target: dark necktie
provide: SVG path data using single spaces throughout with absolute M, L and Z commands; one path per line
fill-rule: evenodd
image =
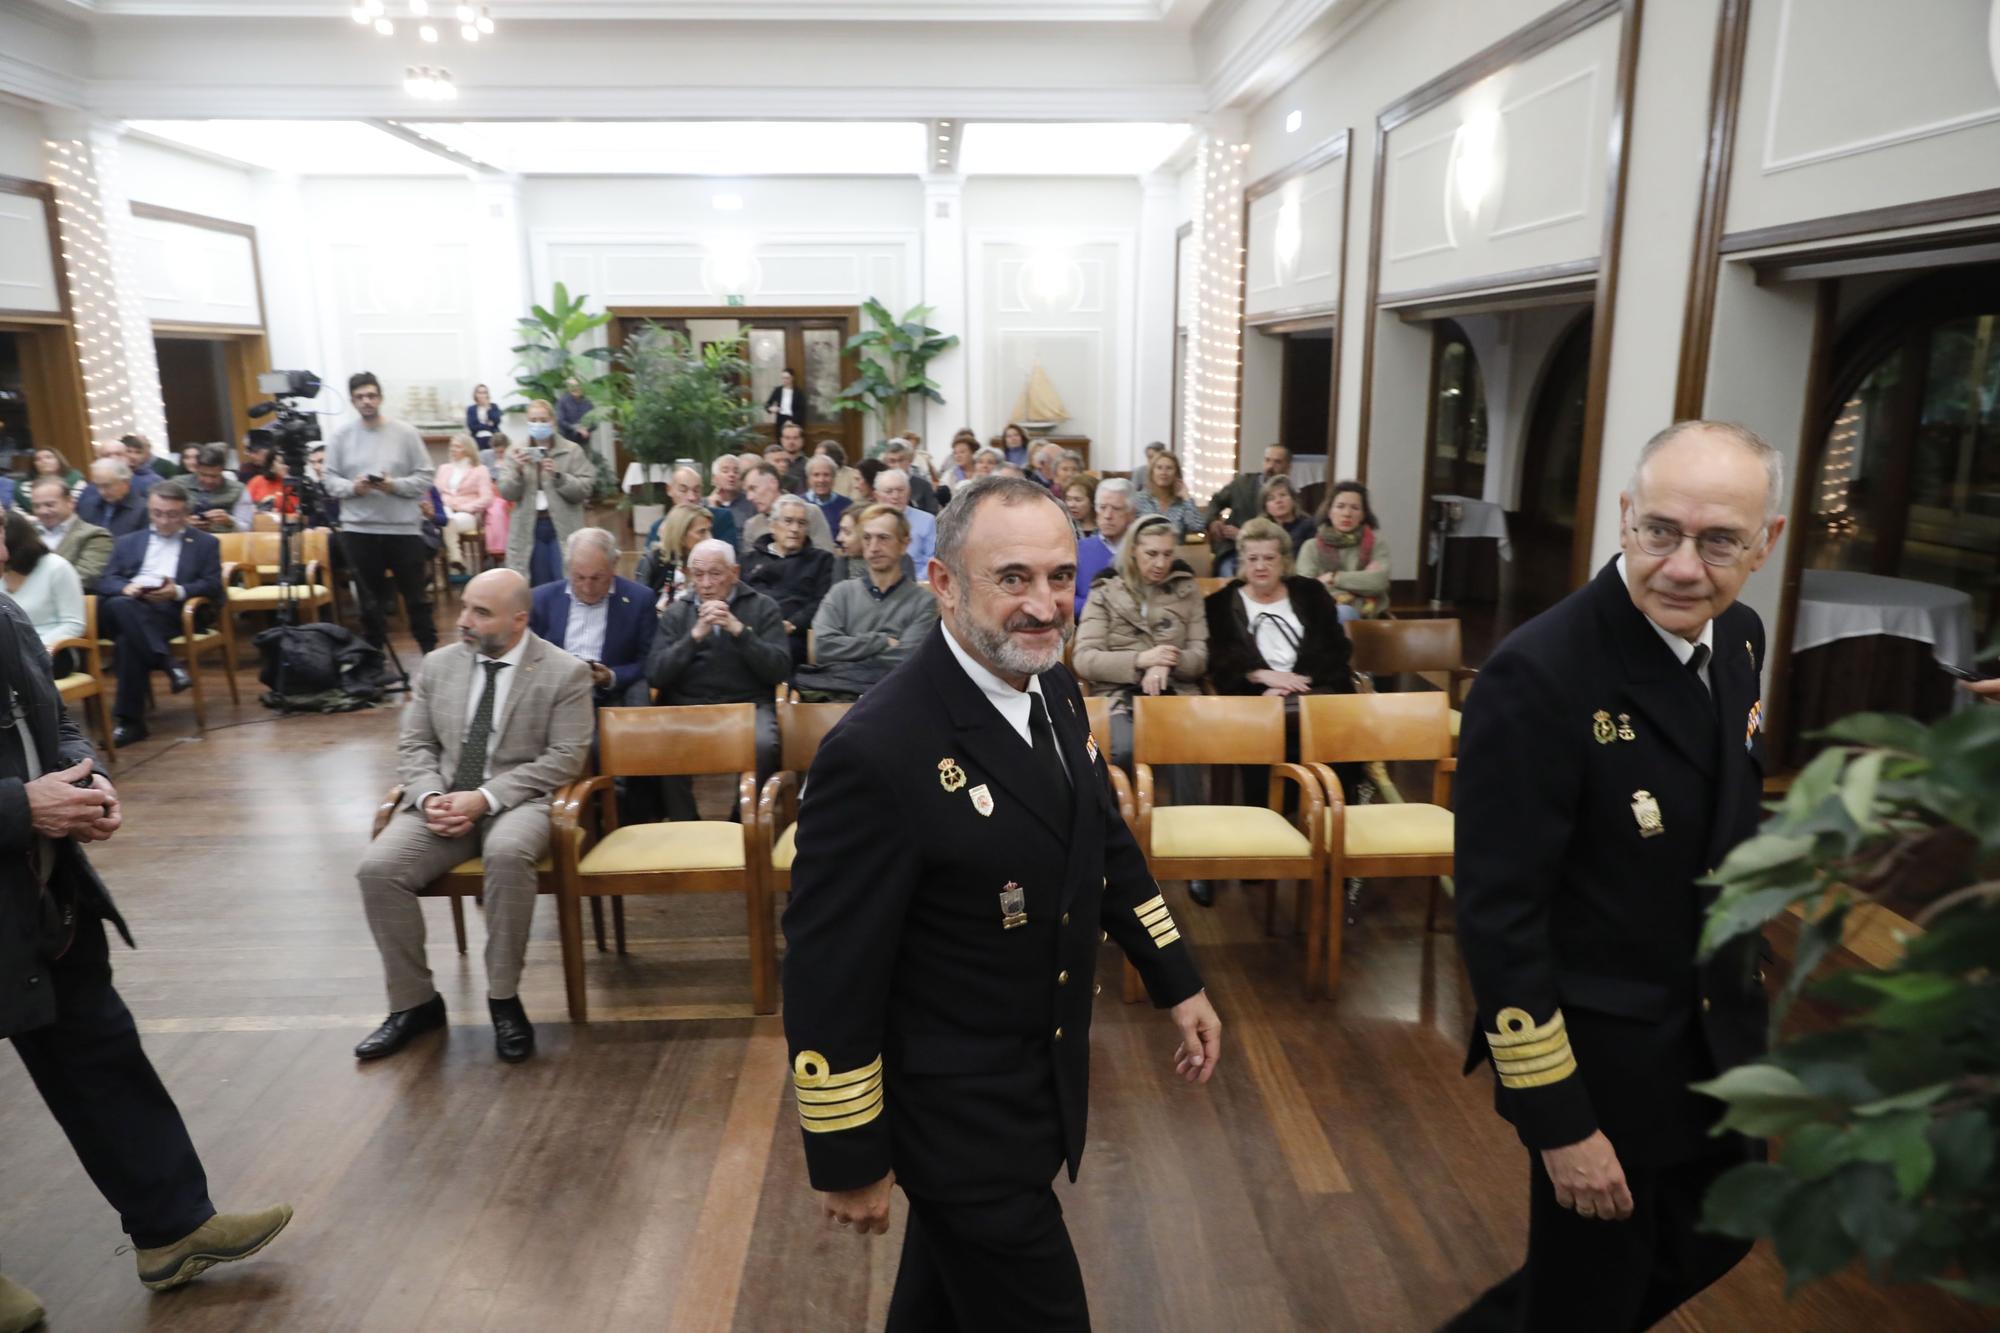
M 1030 728 L 1033 748 L 1038 760 L 1045 769 L 1054 791 L 1058 793 L 1065 807 L 1069 804 L 1073 795 L 1068 776 L 1059 754 L 1051 722 L 1040 692 L 1030 692 L 1031 710 Z
M 485 771 L 494 718 L 498 674 L 508 663 L 496 660 L 484 660 L 478 664 L 485 669 L 486 676 L 476 708 L 463 742 L 452 789 L 456 791 L 476 790 L 485 780 Z
M 1703 669 L 1709 662 L 1712 650 L 1708 644 L 1696 643 L 1691 656 L 1685 665 L 1687 670 L 1702 693 L 1703 698 L 1712 708 L 1714 700 L 1712 688 L 1702 674 Z

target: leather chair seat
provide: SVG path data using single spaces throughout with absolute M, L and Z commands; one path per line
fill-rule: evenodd
M 1160 859 L 1303 858 L 1311 856 L 1310 840 L 1280 813 L 1260 807 L 1191 805 L 1157 807 L 1152 812 L 1151 854 Z
M 649 871 L 729 870 L 745 868 L 744 827 L 729 821 L 681 821 L 622 826 L 607 834 L 581 859 L 578 868 L 581 875 L 641 873 Z
M 1451 810 L 1431 804 L 1375 804 L 1345 807 L 1345 855 L 1357 857 L 1451 855 L 1455 847 L 1455 821 Z M 1329 838 L 1331 834 L 1331 812 L 1328 813 Z

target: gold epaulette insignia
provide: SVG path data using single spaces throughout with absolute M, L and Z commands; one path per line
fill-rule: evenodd
M 1162 948 L 1180 939 L 1180 934 L 1162 897 L 1157 895 L 1134 909 L 1139 921 L 1147 928 L 1157 947 Z
M 882 1060 L 879 1055 L 865 1067 L 842 1073 L 831 1073 L 829 1062 L 820 1052 L 801 1051 L 794 1062 L 796 1092 L 803 1129 L 810 1133 L 827 1133 L 858 1127 L 874 1120 L 881 1114 L 885 1095 Z
M 1526 1089 L 1557 1083 L 1575 1073 L 1577 1067 L 1567 1036 L 1563 1016 L 1558 1009 L 1547 1022 L 1537 1026 L 1528 1012 L 1519 1008 L 1506 1008 L 1497 1015 L 1498 1031 L 1485 1034 L 1497 1073 L 1503 1086 L 1514 1089 Z

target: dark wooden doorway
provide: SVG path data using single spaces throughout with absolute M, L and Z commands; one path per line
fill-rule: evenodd
M 855 356 L 846 349 L 847 340 L 860 329 L 860 310 L 855 307 L 811 307 L 777 308 L 731 307 L 613 308 L 609 332 L 612 346 L 620 346 L 637 329 L 648 322 L 690 335 L 698 345 L 749 333 L 744 358 L 751 363 L 751 379 L 746 388 L 760 431 L 768 441 L 776 435 L 763 406 L 784 369 L 791 368 L 807 402 L 806 431 L 808 448 L 828 438 L 842 445 L 850 461 L 856 461 L 873 420 L 865 415 L 832 408 L 832 400 L 857 374 Z
M 167 442 L 177 449 L 190 443 L 232 442 L 225 348 L 220 341 L 156 336 L 155 343 L 167 430 Z
M 1297 454 L 1331 454 L 1330 412 L 1332 399 L 1333 353 L 1333 329 L 1329 327 L 1296 331 L 1284 334 L 1279 438 Z
M 1593 318 L 1587 311 L 1564 334 L 1549 357 L 1531 405 L 1523 449 L 1519 508 L 1508 516 L 1514 557 L 1502 587 L 1503 611 L 1515 624 L 1545 610 L 1571 591 Z

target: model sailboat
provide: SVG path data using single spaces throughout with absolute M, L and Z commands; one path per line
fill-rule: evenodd
M 1068 419 L 1067 409 L 1037 359 L 1031 370 L 1025 385 L 1010 414 L 1010 419 L 1032 433 L 1041 434 L 1052 430 Z

